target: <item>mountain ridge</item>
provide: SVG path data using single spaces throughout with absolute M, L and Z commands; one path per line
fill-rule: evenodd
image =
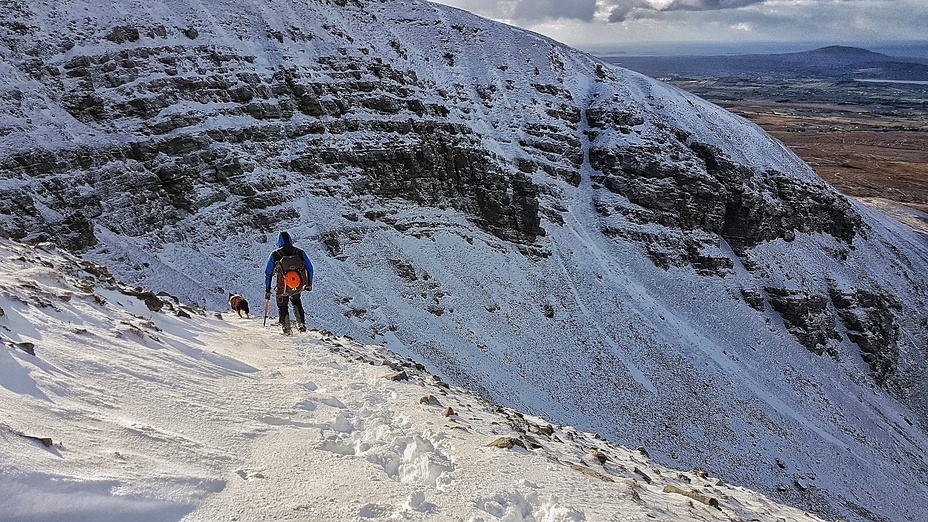
M 888 59 L 891 57 L 883 53 L 871 51 L 865 48 L 839 45 L 830 45 L 803 52 L 785 54 L 824 54 L 847 55 L 857 56 L 876 57 Z
M 620 56 L 605 58 L 609 62 L 624 66 L 646 74 L 664 77 L 668 75 L 696 77 L 766 78 L 772 80 L 829 78 L 838 81 L 854 81 L 858 79 L 876 79 L 906 81 L 928 81 L 928 63 L 923 59 L 912 57 L 896 57 L 858 47 L 834 45 L 804 51 L 768 54 L 746 54 L 675 56 Z
M 208 7 L 174 0 L 108 11 L 90 0 L 54 9 L 39 3 L 3 20 L 3 90 L 0 220 L 3 234 L 27 241 L 53 240 L 107 266 L 122 279 L 218 308 L 232 289 L 260 302 L 263 266 L 277 229 L 284 228 L 313 255 L 318 279 L 306 299 L 311 323 L 427 361 L 448 381 L 466 384 L 489 398 L 636 446 L 645 442 L 661 462 L 724 471 L 724 476 L 820 513 L 857 520 L 910 517 L 921 511 L 925 484 L 898 478 L 925 476 L 925 336 L 925 246 L 909 230 L 840 196 L 783 146 L 746 121 L 674 88 L 614 67 L 544 38 L 433 5 L 415 2 L 309 3 L 299 11 L 287 3 L 216 2 Z M 875 488 L 887 493 L 875 500 L 864 492 Z M 813 475 L 815 488 L 795 488 Z M 82 8 L 101 12 L 87 19 Z

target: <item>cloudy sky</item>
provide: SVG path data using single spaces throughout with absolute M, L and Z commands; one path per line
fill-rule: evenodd
M 928 41 L 928 0 L 432 0 L 467 10 L 479 15 L 535 31 L 584 50 L 597 51 L 629 49 L 642 44 L 691 44 L 695 46 L 722 43 L 754 48 L 759 43 L 782 47 L 806 44 L 883 44 L 915 40 Z

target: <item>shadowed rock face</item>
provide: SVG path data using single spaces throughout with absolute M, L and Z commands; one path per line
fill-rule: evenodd
M 859 346 L 862 358 L 869 366 L 871 373 L 879 384 L 885 385 L 895 370 L 899 353 L 898 345 L 899 335 L 899 326 L 896 316 L 902 312 L 902 307 L 896 298 L 889 294 L 872 292 L 864 290 L 844 291 L 832 288 L 829 293 L 831 301 L 837 310 L 837 314 L 846 329 L 846 334 L 850 340 Z
M 528 177 L 523 174 L 506 175 L 501 171 L 496 159 L 480 148 L 465 148 L 448 141 L 440 134 L 434 134 L 432 138 L 425 138 L 421 146 L 414 148 L 348 151 L 324 153 L 320 159 L 327 164 L 360 173 L 351 186 L 356 193 L 369 192 L 385 198 L 400 198 L 420 205 L 455 208 L 473 215 L 475 223 L 502 238 L 514 241 L 534 241 L 537 236 L 543 236 L 546 232 L 541 228 L 537 194 L 538 190 Z
M 782 316 L 786 327 L 806 348 L 819 355 L 826 354 L 834 356 L 837 352 L 828 344 L 831 339 L 840 339 L 835 329 L 835 316 L 828 307 L 828 297 L 820 295 L 810 295 L 803 292 L 779 288 L 767 287 L 766 290 L 772 307 Z
M 593 148 L 590 152 L 591 165 L 604 175 L 593 178 L 607 188 L 649 211 L 643 219 L 681 230 L 701 230 L 722 236 L 739 256 L 756 244 L 780 238 L 791 240 L 798 233 L 826 233 L 849 244 L 862 229 L 862 221 L 845 198 L 831 189 L 823 182 L 808 182 L 772 170 L 756 175 L 750 167 L 734 163 L 717 147 L 695 142 L 687 148 L 682 145 L 675 148 L 676 160 L 668 163 L 665 158 L 666 147 L 634 148 L 619 150 Z

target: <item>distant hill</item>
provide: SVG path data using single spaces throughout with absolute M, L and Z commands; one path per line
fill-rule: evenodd
M 810 78 L 844 80 L 859 78 L 916 81 L 928 81 L 928 65 L 914 58 L 899 58 L 861 48 L 844 46 L 829 46 L 808 51 L 779 54 L 755 54 L 720 56 L 625 56 L 605 59 L 611 63 L 651 76 L 660 77 L 689 77 L 700 78 L 737 77 L 783 79 Z
M 835 45 L 837 46 L 828 46 L 808 51 L 792 53 L 787 53 L 781 56 L 829 57 L 836 58 L 843 58 L 851 60 L 868 59 L 893 59 L 885 54 L 871 51 L 863 48 Z

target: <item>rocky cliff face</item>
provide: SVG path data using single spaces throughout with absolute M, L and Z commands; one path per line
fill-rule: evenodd
M 429 205 L 449 205 L 471 214 L 475 222 L 503 238 L 530 241 L 542 233 L 535 188 L 524 176 L 512 175 L 505 159 L 494 156 L 467 125 L 449 122 L 448 104 L 463 94 L 436 89 L 435 81 L 420 81 L 414 68 L 396 69 L 364 46 L 356 57 L 335 46 L 353 43 L 340 27 L 288 27 L 286 34 L 268 28 L 267 36 L 282 49 L 297 43 L 330 51 L 307 64 L 288 59 L 271 67 L 260 57 L 220 44 L 191 27 L 168 27 L 154 22 L 91 28 L 86 33 L 49 35 L 49 42 L 38 25 L 18 24 L 3 38 L 9 47 L 25 53 L 13 58 L 20 73 L 54 95 L 53 103 L 88 130 L 119 134 L 121 142 L 89 145 L 66 142 L 50 148 L 41 142 L 6 151 L 0 168 L 21 179 L 46 179 L 38 202 L 28 190 L 15 190 L 4 199 L 5 235 L 36 240 L 53 238 L 78 252 L 96 244 L 89 222 L 105 214 L 121 225 L 114 231 L 137 236 L 144 227 L 174 227 L 181 217 L 235 195 L 250 198 L 241 224 L 269 231 L 271 219 L 256 213 L 272 201 L 285 201 L 293 197 L 276 191 L 298 179 L 313 185 L 321 178 L 353 178 L 348 189 Z M 239 181 L 259 167 L 274 167 L 288 174 L 286 179 Z M 362 133 L 396 141 L 348 147 L 348 142 Z M 49 220 L 41 210 L 44 206 L 71 211 L 61 219 Z M 395 39 L 383 52 L 406 53 Z M 37 23 L 28 7 L 19 6 L 24 19 Z M 151 208 L 166 210 L 165 215 L 151 216 Z M 219 119 L 229 122 L 221 126 L 203 125 Z M 83 48 L 99 41 L 103 47 Z M 69 183 L 53 182 L 66 176 Z
M 87 0 L 70 4 L 6 2 L 0 23 L 0 231 L 22 241 L 51 241 L 103 263 L 122 277 L 211 306 L 222 306 L 226 291 L 260 286 L 268 238 L 284 227 L 316 249 L 322 290 L 313 312 L 322 326 L 412 352 L 447 375 L 492 397 L 627 441 L 645 441 L 676 465 L 723 467 L 729 477 L 781 495 L 823 513 L 867 519 L 907 515 L 922 484 L 880 501 L 862 500 L 852 479 L 818 480 L 825 497 L 792 487 L 797 475 L 830 476 L 834 465 L 872 472 L 857 456 L 830 460 L 831 445 L 845 444 L 876 462 L 906 462 L 902 475 L 924 476 L 928 466 L 918 444 L 928 420 L 927 250 L 923 239 L 851 203 L 760 129 L 696 98 L 539 37 L 452 10 L 418 2 L 213 2 L 208 6 L 178 0 L 110 6 Z M 755 471 L 791 437 L 780 424 L 813 434 L 793 456 L 802 466 Z M 880 419 L 858 425 L 847 418 L 880 418 L 882 390 L 891 392 L 904 423 Z M 761 376 L 734 380 L 731 368 L 749 366 Z M 891 449 L 872 446 L 888 429 Z

